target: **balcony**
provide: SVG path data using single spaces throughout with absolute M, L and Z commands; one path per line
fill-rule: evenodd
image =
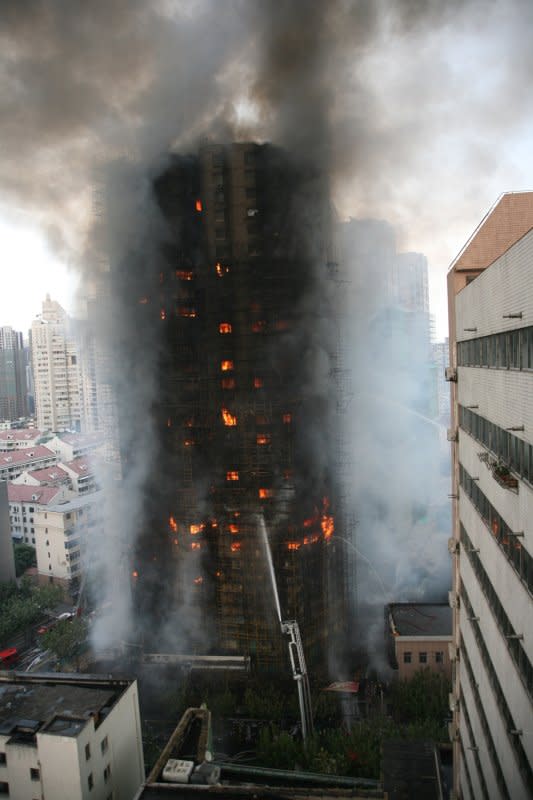
M 518 478 L 515 477 L 504 463 L 498 460 L 489 460 L 488 465 L 493 477 L 499 485 L 508 490 L 518 494 L 519 488 L 519 483 Z

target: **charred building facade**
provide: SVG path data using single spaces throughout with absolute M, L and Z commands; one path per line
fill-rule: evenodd
M 154 329 L 155 395 L 152 411 L 156 469 L 147 476 L 148 515 L 133 558 L 134 594 L 147 646 L 161 650 L 161 635 L 167 647 L 251 656 L 262 670 L 278 670 L 286 662 L 286 646 L 280 635 L 259 521 L 262 515 L 268 531 L 284 619 L 298 620 L 308 661 L 323 667 L 347 647 L 351 590 L 349 554 L 341 540 L 345 535 L 336 456 L 338 437 L 336 286 L 329 242 L 329 200 L 326 182 L 312 165 L 299 163 L 272 145 L 240 144 L 203 146 L 196 156 L 174 156 L 152 182 L 162 246 L 128 296 L 138 336 Z M 125 469 L 132 455 L 125 452 Z

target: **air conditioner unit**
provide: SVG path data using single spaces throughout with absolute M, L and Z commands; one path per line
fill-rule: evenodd
M 449 738 L 451 742 L 458 741 L 459 737 L 459 730 L 457 726 L 454 722 L 452 722 L 448 724 L 448 732 Z
M 448 428 L 447 431 L 447 441 L 452 442 L 454 442 L 458 440 L 458 429 L 456 428 Z
M 451 662 L 458 660 L 459 656 L 459 651 L 455 643 L 449 641 L 448 645 L 448 649 L 449 657 Z
M 445 370 L 445 380 L 451 382 L 456 382 L 457 380 L 457 369 L 454 367 L 446 367 Z
M 188 782 L 194 768 L 194 762 L 192 761 L 179 759 L 169 759 L 166 764 L 163 770 L 162 777 L 164 781 L 183 784 Z
M 459 540 L 455 539 L 454 537 L 450 537 L 448 540 L 448 549 L 450 554 L 453 555 L 457 554 L 459 551 Z
M 457 711 L 459 706 L 459 700 L 457 696 L 456 696 L 453 692 L 449 693 L 448 698 L 449 708 L 452 713 Z
M 448 600 L 449 606 L 453 609 L 458 609 L 460 606 L 459 596 L 456 592 L 452 591 L 451 590 L 448 594 Z

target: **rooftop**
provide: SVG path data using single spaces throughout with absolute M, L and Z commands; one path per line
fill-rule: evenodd
M 391 603 L 389 607 L 393 632 L 397 635 L 411 637 L 415 636 L 422 637 L 440 636 L 445 637 L 452 637 L 452 611 L 448 604 L 414 603 Z
M 93 471 L 92 465 L 87 458 L 83 457 L 79 457 L 69 462 L 65 462 L 65 466 L 80 476 L 84 476 L 92 474 L 94 470 Z
M 40 505 L 48 505 L 63 490 L 59 487 L 34 486 L 21 484 L 17 485 L 10 482 L 8 485 L 8 499 L 10 503 L 21 502 L 34 502 Z
M 13 465 L 29 463 L 47 457 L 55 460 L 56 456 L 49 448 L 42 445 L 37 445 L 33 447 L 10 451 L 9 453 L 2 452 L 0 455 L 0 468 L 5 468 Z
M 52 505 L 49 506 L 48 511 L 53 512 L 59 512 L 63 513 L 85 508 L 89 505 L 94 505 L 102 502 L 104 497 L 104 492 L 100 490 L 99 491 L 87 493 L 81 496 L 75 496 L 70 500 Z
M 37 429 L 30 429 L 27 428 L 23 429 L 12 429 L 0 431 L 0 449 L 4 443 L 27 441 L 34 441 L 42 436 L 43 432 Z
M 57 435 L 61 441 L 74 447 L 96 447 L 103 443 L 103 436 L 97 433 L 93 434 L 62 433 Z
M 69 481 L 69 476 L 59 465 L 55 465 L 46 468 L 30 471 L 27 474 L 40 482 L 63 481 Z
M 29 744 L 38 731 L 65 736 L 76 736 L 90 719 L 94 718 L 96 727 L 109 712 L 116 701 L 133 681 L 128 679 L 115 679 L 105 676 L 53 673 L 34 674 L 0 671 L 0 735 L 16 736 L 23 735 Z

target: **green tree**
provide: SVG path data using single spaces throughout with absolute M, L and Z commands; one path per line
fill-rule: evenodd
M 19 588 L 14 584 L 0 584 L 0 642 L 4 643 L 17 632 L 37 621 L 42 615 L 45 610 L 53 609 L 62 599 L 62 591 L 60 587 L 49 585 L 41 587 L 36 587 L 27 579 L 23 577 Z
M 16 576 L 19 577 L 30 567 L 36 566 L 36 552 L 34 548 L 26 544 L 15 544 L 13 545 Z
M 59 622 L 42 637 L 43 646 L 49 650 L 61 660 L 74 660 L 78 662 L 79 656 L 86 649 L 87 629 L 85 621 L 79 618 L 75 618 L 72 620 L 64 620 Z

